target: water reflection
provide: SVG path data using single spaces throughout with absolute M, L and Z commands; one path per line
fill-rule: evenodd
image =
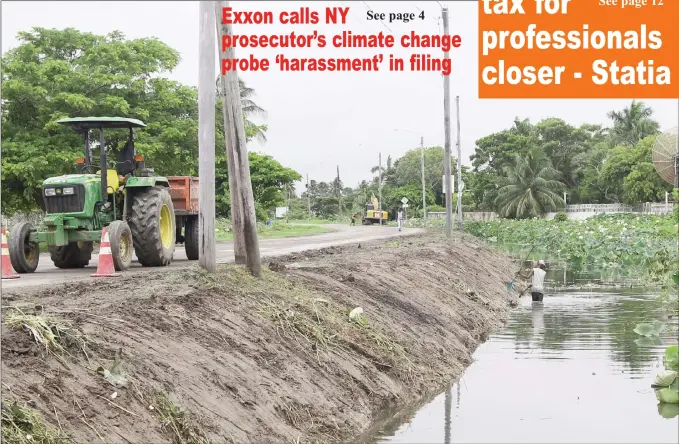
M 475 352 L 475 361 L 466 372 L 462 381 L 422 408 L 398 428 L 383 435 L 379 443 L 526 442 L 679 442 L 678 406 L 658 405 L 651 384 L 656 373 L 662 369 L 662 356 L 667 345 L 676 341 L 672 334 L 665 335 L 662 343 L 641 341 L 633 330 L 637 323 L 659 318 L 660 306 L 652 296 L 628 292 L 567 293 L 547 294 L 543 302 L 533 302 L 525 296 L 512 315 L 507 328 L 495 335 Z M 452 388 L 457 390 L 457 408 L 452 408 Z M 465 399 L 461 400 L 461 392 L 465 392 Z

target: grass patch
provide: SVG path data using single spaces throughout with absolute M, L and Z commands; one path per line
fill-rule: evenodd
M 15 401 L 10 401 L 6 400 L 2 402 L 1 412 L 2 432 L 2 439 L 4 443 L 13 444 L 65 444 L 71 442 L 62 430 L 58 430 L 51 427 L 44 423 L 38 412 L 26 406 L 21 406 Z
M 196 424 L 196 418 L 189 412 L 182 409 L 172 402 L 167 394 L 162 392 L 157 392 L 153 397 L 151 407 L 161 421 L 163 429 L 172 435 L 172 440 L 173 444 L 211 444 L 211 442 L 207 437 L 200 426 Z
M 308 355 L 320 363 L 341 351 L 360 354 L 378 367 L 386 371 L 393 371 L 395 375 L 405 381 L 413 381 L 417 376 L 417 371 L 405 348 L 364 316 L 351 320 L 349 314 L 355 307 L 345 306 L 320 293 L 270 270 L 262 270 L 262 279 L 253 278 L 244 267 L 228 265 L 219 265 L 216 273 L 210 274 L 200 269 L 196 269 L 197 279 L 202 289 L 215 291 L 220 293 L 235 294 L 253 304 L 256 315 L 271 321 L 279 338 L 292 340 Z
M 12 307 L 9 312 L 5 315 L 4 322 L 8 326 L 16 329 L 25 328 L 30 333 L 36 343 L 42 346 L 50 353 L 58 357 L 63 354 L 71 355 L 66 349 L 73 347 L 80 349 L 87 358 L 85 336 L 68 321 L 57 319 L 45 314 L 30 314 L 24 313 L 20 308 Z
M 392 241 L 385 243 L 385 246 L 390 247 L 398 247 L 402 244 L 400 242 L 396 241 Z
M 321 225 L 350 222 L 350 218 L 346 218 L 346 220 L 342 219 L 343 220 L 316 219 L 301 219 L 289 220 L 289 224 L 298 224 Z
M 272 226 L 258 225 L 258 233 L 261 238 L 275 238 L 298 237 L 326 233 L 334 230 L 317 225 L 297 225 L 281 223 L 276 223 Z M 229 225 L 228 229 L 220 229 L 216 233 L 216 241 L 228 241 L 233 239 L 233 234 Z

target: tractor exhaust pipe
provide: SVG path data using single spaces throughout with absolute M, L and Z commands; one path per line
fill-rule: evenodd
M 107 197 L 108 193 L 107 180 L 107 167 L 105 146 L 104 129 L 102 126 L 100 129 L 100 160 L 101 182 L 101 186 L 102 200 L 105 204 L 108 200 Z

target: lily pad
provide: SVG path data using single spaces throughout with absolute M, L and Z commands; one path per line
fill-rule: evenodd
M 672 419 L 679 416 L 679 404 L 669 404 L 660 402 L 658 405 L 658 411 L 659 415 L 666 419 Z
M 656 320 L 652 323 L 642 323 L 637 325 L 633 331 L 641 336 L 650 337 L 659 335 L 663 330 L 666 326 L 661 322 Z
M 679 345 L 672 345 L 666 349 L 664 360 L 664 365 L 667 370 L 672 370 L 679 371 Z
M 651 347 L 658 346 L 663 344 L 663 339 L 658 336 L 654 336 L 652 337 L 644 337 L 636 339 L 635 342 L 637 346 L 644 347 Z
M 678 374 L 676 371 L 662 371 L 656 375 L 652 387 L 666 388 L 672 386 L 675 381 L 677 380 Z
M 672 404 L 679 404 L 679 392 L 671 388 L 664 388 L 660 389 L 656 389 L 655 392 L 657 398 L 659 402 L 663 403 Z

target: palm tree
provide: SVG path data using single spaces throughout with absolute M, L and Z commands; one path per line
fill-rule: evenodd
M 524 157 L 516 156 L 514 165 L 505 169 L 506 176 L 498 179 L 498 194 L 495 202 L 499 215 L 503 217 L 520 219 L 524 218 L 539 217 L 551 210 L 555 210 L 565 204 L 559 193 L 564 189 L 565 185 L 558 180 L 561 174 L 551 166 L 549 161 L 542 152 L 534 149 Z
M 395 168 L 392 163 L 392 159 L 390 155 L 388 155 L 386 163 L 386 168 L 381 166 L 382 180 L 382 184 L 391 183 L 395 173 Z M 371 173 L 376 174 L 381 170 L 379 165 L 371 168 Z M 375 182 L 378 182 L 378 179 L 376 177 Z
M 611 132 L 613 142 L 620 145 L 634 145 L 644 138 L 651 135 L 655 135 L 659 133 L 659 123 L 651 118 L 653 112 L 652 108 L 648 107 L 642 102 L 632 101 L 631 105 L 625 108 L 621 111 L 610 111 L 607 115 L 613 122 L 614 125 Z
M 257 105 L 252 99 L 255 94 L 255 90 L 247 86 L 245 82 L 239 78 L 239 85 L 241 105 L 244 117 L 244 123 L 247 140 L 257 139 L 261 142 L 265 142 L 267 141 L 265 133 L 267 129 L 267 125 L 258 125 L 249 120 L 249 117 L 256 116 L 266 117 L 267 113 L 264 109 Z M 221 80 L 219 76 L 216 81 L 217 94 L 221 97 Z

